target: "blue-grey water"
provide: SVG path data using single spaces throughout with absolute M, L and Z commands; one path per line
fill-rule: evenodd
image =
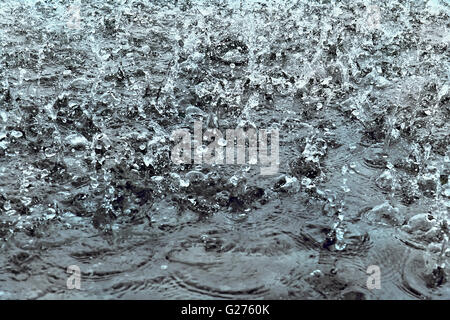
M 450 299 L 449 264 L 450 142 L 450 3 L 446 0 L 414 1 L 290 1 L 199 1 L 95 0 L 89 1 L 1 0 L 0 13 L 0 299 Z M 236 127 L 279 130 L 279 173 L 261 176 L 259 165 L 176 165 L 170 158 L 174 142 L 169 138 L 174 130 L 184 128 L 192 132 L 195 119 L 223 131 Z M 80 290 L 67 288 L 69 265 L 81 269 Z M 370 265 L 380 269 L 380 288 L 367 287 Z

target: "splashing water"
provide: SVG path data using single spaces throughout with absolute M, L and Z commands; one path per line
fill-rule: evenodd
M 190 298 L 375 299 L 450 299 L 448 282 L 449 236 L 450 109 L 448 1 L 436 0 L 406 3 L 395 0 L 383 3 L 360 0 L 349 3 L 316 1 L 162 1 L 75 1 L 11 0 L 0 5 L 0 262 L 1 299 L 22 298 Z M 223 131 L 236 128 L 280 129 L 280 167 L 276 176 L 260 176 L 257 166 L 174 164 L 170 156 L 174 141 L 169 138 L 175 129 L 188 129 L 192 134 L 196 120 Z M 80 266 L 83 291 L 66 289 L 68 265 Z M 368 265 L 380 266 L 382 290 L 369 290 L 366 285 Z M 217 143 L 226 147 L 224 138 Z

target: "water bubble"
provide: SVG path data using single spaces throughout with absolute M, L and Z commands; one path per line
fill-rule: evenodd
M 153 165 L 154 158 L 149 155 L 148 154 L 143 157 L 143 161 L 146 167 L 147 165 L 147 167 L 150 166 L 152 163 Z
M 0 112 L 0 116 L 4 122 L 7 122 L 8 118 L 8 113 L 5 111 L 1 110 Z
M 155 176 L 151 177 L 151 180 L 155 182 L 160 182 L 164 180 L 164 177 L 162 176 Z
M 238 186 L 237 185 L 239 181 L 239 178 L 235 175 L 234 175 L 229 179 L 230 183 L 234 186 Z
M 10 134 L 15 138 L 19 138 L 23 136 L 22 132 L 14 130 L 12 130 Z
M 346 175 L 348 171 L 348 169 L 347 165 L 344 165 L 341 170 L 342 175 Z
M 54 157 L 57 153 L 55 149 L 50 147 L 48 147 L 44 149 L 44 153 L 47 158 L 49 158 Z
M 227 140 L 222 138 L 221 137 L 218 141 L 218 145 L 223 147 L 227 146 Z
M 3 207 L 6 211 L 10 210 L 12 207 L 10 201 L 8 200 L 9 201 L 5 201 Z
M 206 176 L 202 173 L 199 171 L 194 170 L 189 172 L 188 172 L 185 177 L 186 177 L 188 181 L 192 183 L 193 182 L 197 182 L 204 181 L 206 178 Z
M 79 134 L 72 134 L 68 136 L 65 139 L 67 143 L 73 147 L 78 147 L 83 146 L 83 147 L 87 146 L 89 142 L 88 141 L 85 137 Z
M 197 147 L 196 150 L 197 154 L 202 154 L 206 153 L 208 149 L 207 146 L 203 145 L 201 145 Z
M 315 270 L 311 272 L 310 275 L 315 277 L 319 277 L 323 276 L 323 274 L 321 270 Z
M 445 197 L 450 198 L 450 186 L 447 186 L 442 192 L 442 193 Z

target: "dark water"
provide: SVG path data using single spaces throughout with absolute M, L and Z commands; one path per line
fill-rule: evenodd
M 450 139 L 450 61 L 449 2 L 440 0 L 371 2 L 303 1 L 126 1 L 7 1 L 0 3 L 0 299 L 156 298 L 293 299 L 449 299 L 448 270 Z M 170 158 L 172 130 L 193 127 L 194 119 L 221 130 L 238 127 L 279 129 L 280 135 L 280 173 L 263 177 L 256 165 L 175 165 Z M 381 289 L 368 290 L 366 270 L 373 264 L 381 270 Z M 81 290 L 66 288 L 70 264 L 81 268 Z

